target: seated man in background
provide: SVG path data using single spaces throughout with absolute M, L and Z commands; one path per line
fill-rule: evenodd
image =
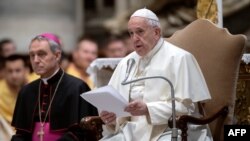
M 93 89 L 94 87 L 93 81 L 91 80 L 90 76 L 86 71 L 90 64 L 97 58 L 98 52 L 98 46 L 96 42 L 91 39 L 82 37 L 80 40 L 79 40 L 75 49 L 72 54 L 72 63 L 70 63 L 67 70 L 66 71 L 67 73 L 72 75 L 82 80 L 87 83 L 90 88 Z
M 122 38 L 123 38 L 123 42 L 125 43 L 126 48 L 127 52 L 126 50 L 126 55 L 127 55 L 133 52 L 134 50 L 133 44 L 131 39 L 130 38 L 129 34 L 127 33 L 123 33 Z
M 4 76 L 4 62 L 5 58 L 0 56 L 0 80 L 2 80 Z
M 27 73 L 24 56 L 13 54 L 6 58 L 4 62 L 4 79 L 0 80 L 0 116 L 3 118 L 2 121 L 5 120 L 7 124 L 4 125 L 6 125 L 0 132 L 4 131 L 12 130 L 13 133 L 5 136 L 8 136 L 8 140 L 10 140 L 10 137 L 13 135 L 14 131 L 12 127 L 11 128 L 11 123 L 13 115 L 17 97 L 20 90 L 24 85 L 27 81 L 26 74 Z
M 5 57 L 11 56 L 10 55 L 15 53 L 16 51 L 16 46 L 12 40 L 7 38 L 6 39 L 2 39 L 0 42 L 0 56 Z
M 36 74 L 40 75 L 40 79 L 34 81 L 25 86 L 20 90 L 15 108 L 12 124 L 16 129 L 16 134 L 12 137 L 12 141 L 68 141 L 83 140 L 92 141 L 91 136 L 89 136 L 87 130 L 83 130 L 79 127 L 79 123 L 82 117 L 94 115 L 97 115 L 97 110 L 91 105 L 80 97 L 80 94 L 90 90 L 86 83 L 79 79 L 67 74 L 59 67 L 60 63 L 62 49 L 58 38 L 56 35 L 49 33 L 44 33 L 33 38 L 30 44 L 29 49 L 30 60 L 34 71 Z
M 29 55 L 25 55 L 26 67 L 28 74 L 27 72 L 27 77 L 28 83 L 29 83 L 35 80 L 40 78 L 40 76 L 35 73 L 32 68 Z
M 104 49 L 105 57 L 110 58 L 121 58 L 125 57 L 127 52 L 126 47 L 124 41 L 120 38 L 116 36 L 113 36 L 109 38 L 106 42 L 104 46 Z
M 147 9 L 141 9 L 133 13 L 128 23 L 128 29 L 135 51 L 130 54 L 121 61 L 117 67 L 109 83 L 111 85 L 116 89 L 117 89 L 122 96 L 130 102 L 124 110 L 130 113 L 131 117 L 117 117 L 114 113 L 107 111 L 101 111 L 100 116 L 104 123 L 106 124 L 105 129 L 108 133 L 100 140 L 105 141 L 144 141 L 171 140 L 171 131 L 168 126 L 168 120 L 172 114 L 172 109 L 170 87 L 168 83 L 161 79 L 152 79 L 135 82 L 125 86 L 121 84 L 122 82 L 136 79 L 144 77 L 157 76 L 162 76 L 167 78 L 172 82 L 174 89 L 176 101 L 176 108 L 175 108 L 177 116 L 188 114 L 196 114 L 197 111 L 196 102 L 210 99 L 211 97 L 202 73 L 198 64 L 192 54 L 166 41 L 161 37 L 161 29 L 158 17 L 151 11 Z M 207 126 L 194 129 L 195 136 L 190 135 L 192 141 L 207 141 L 212 140 L 211 135 Z M 135 63 L 129 63 L 130 61 Z

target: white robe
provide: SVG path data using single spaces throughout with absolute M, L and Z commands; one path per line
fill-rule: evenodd
M 169 79 L 173 84 L 176 101 L 176 115 L 191 114 L 195 112 L 195 102 L 207 100 L 211 98 L 204 78 L 198 64 L 192 54 L 165 41 L 161 38 L 156 45 L 146 56 L 142 58 L 134 52 L 130 54 L 121 61 L 117 67 L 109 83 L 111 85 L 118 90 L 123 97 L 129 101 L 129 92 L 133 98 L 133 93 L 137 91 L 141 94 L 141 98 L 147 105 L 149 113 L 149 116 L 135 116 L 131 117 L 117 118 L 115 126 L 106 126 L 105 129 L 103 141 L 156 141 L 168 127 L 167 123 L 169 118 L 172 114 L 172 110 L 170 88 L 169 84 L 165 81 L 160 79 L 156 79 L 144 80 L 143 85 L 133 86 L 133 84 L 123 86 L 121 83 L 124 80 L 127 67 L 127 60 L 134 57 L 135 63 L 127 80 L 132 80 L 138 77 L 159 76 L 163 76 Z M 205 128 L 205 134 L 209 134 Z
M 7 121 L 8 120 L 5 120 L 0 114 L 0 141 L 9 141 L 14 134 L 14 130 L 13 129 Z

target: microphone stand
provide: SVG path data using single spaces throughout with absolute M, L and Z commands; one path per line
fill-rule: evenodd
M 175 106 L 175 101 L 174 90 L 173 85 L 170 80 L 162 76 L 153 76 L 149 77 L 144 77 L 129 81 L 126 82 L 127 78 L 126 76 L 125 80 L 120 84 L 125 85 L 139 81 L 149 79 L 155 79 L 157 78 L 162 79 L 166 81 L 167 81 L 170 86 L 171 90 L 171 94 L 172 108 L 172 115 L 173 121 L 172 136 L 172 141 L 177 141 L 178 131 L 176 127 L 176 117 L 175 119 L 176 115 Z

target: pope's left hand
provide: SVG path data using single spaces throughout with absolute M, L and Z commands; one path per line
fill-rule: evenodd
M 139 100 L 135 100 L 135 101 L 130 102 L 126 108 L 125 106 L 125 111 L 131 113 L 131 115 L 135 116 L 148 115 L 149 113 L 148 114 L 148 109 L 146 103 L 142 102 L 144 101 Z

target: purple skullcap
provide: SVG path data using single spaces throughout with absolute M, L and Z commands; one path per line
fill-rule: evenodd
M 44 33 L 37 36 L 40 36 L 53 41 L 57 43 L 59 45 L 61 45 L 60 42 L 59 38 L 54 34 L 52 33 Z

